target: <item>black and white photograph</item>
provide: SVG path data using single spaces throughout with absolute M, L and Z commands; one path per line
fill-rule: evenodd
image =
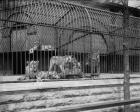
M 140 112 L 140 0 L 0 0 L 0 112 Z

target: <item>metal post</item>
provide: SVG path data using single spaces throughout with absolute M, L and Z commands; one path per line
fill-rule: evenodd
M 57 28 L 54 28 L 55 32 L 54 45 L 56 52 L 55 50 L 55 56 L 58 54 L 56 54 L 59 50 L 58 47 L 59 49 L 58 37 L 59 39 L 58 35 L 58 31 Z
M 90 44 L 89 42 L 90 46 L 90 55 L 91 69 L 91 77 L 93 74 L 93 69 L 94 71 L 93 66 L 93 58 L 92 60 L 93 56 L 93 45 L 92 32 L 92 22 L 91 17 L 88 10 L 87 9 L 86 7 L 85 10 L 87 14 L 89 20 L 90 30 Z
M 126 31 L 128 27 L 129 23 L 129 17 L 128 4 L 128 0 L 124 0 L 124 6 L 123 21 L 123 27 L 124 31 L 123 42 L 123 48 L 124 62 L 124 100 L 130 100 L 130 81 L 129 66 L 129 54 L 128 47 L 129 47 L 127 42 L 126 39 L 127 38 L 126 35 Z M 124 108 L 124 112 L 130 112 L 130 107 L 129 105 L 125 105 Z

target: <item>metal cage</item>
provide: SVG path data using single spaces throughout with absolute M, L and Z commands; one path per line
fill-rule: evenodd
M 129 51 L 130 71 L 133 72 L 140 72 L 140 54 L 139 50 L 140 34 L 140 19 L 135 17 L 129 17 L 129 25 L 126 29 L 126 43 L 123 42 L 124 31 L 123 26 L 123 15 L 99 9 L 87 7 L 85 6 L 64 1 L 56 0 L 32 0 L 28 1 L 24 0 L 16 0 L 14 1 L 2 2 L 2 7 L 0 11 L 0 71 L 2 75 L 22 74 L 26 74 L 26 70 L 27 62 L 35 61 L 39 61 L 38 71 L 48 71 L 50 66 L 50 61 L 53 56 L 73 56 L 81 65 L 81 69 L 82 73 L 87 74 L 112 73 L 119 73 L 123 72 L 123 45 L 125 44 Z

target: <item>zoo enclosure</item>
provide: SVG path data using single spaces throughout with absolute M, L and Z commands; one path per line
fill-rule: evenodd
M 140 54 L 139 50 L 140 34 L 140 19 L 135 17 L 129 17 L 129 24 L 125 31 L 125 36 L 126 42 L 124 43 L 124 38 L 123 15 L 102 10 L 88 7 L 77 4 L 55 0 L 30 1 L 20 0 L 13 1 L 2 1 L 2 7 L 0 11 L 0 28 L 1 26 L 0 35 L 0 70 L 2 75 L 21 74 L 25 74 L 25 69 L 27 65 L 27 61 L 33 61 L 31 60 L 39 61 L 39 71 L 48 71 L 50 63 L 51 56 L 59 56 L 72 55 L 81 65 L 82 72 L 86 74 L 99 72 L 104 73 L 121 73 L 124 71 L 123 46 L 125 43 L 125 47 L 129 50 L 129 64 L 131 73 L 138 72 L 140 71 Z

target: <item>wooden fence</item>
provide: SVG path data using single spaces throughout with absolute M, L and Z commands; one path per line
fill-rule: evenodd
M 140 79 L 139 75 L 131 75 L 130 86 L 131 96 L 131 100 L 129 101 L 123 101 L 124 97 L 123 92 L 123 75 L 118 76 L 114 74 L 104 74 L 100 76 L 100 79 L 95 80 L 91 80 L 87 79 L 87 80 L 82 79 L 76 80 L 65 80 L 57 81 L 59 80 L 49 81 L 38 82 L 30 81 L 18 82 L 14 81 L 14 83 L 9 81 L 8 83 L 1 82 L 0 85 L 0 110 L 3 112 L 18 112 L 23 111 L 28 112 L 47 112 L 52 111 L 50 112 L 58 111 L 67 112 L 67 110 L 73 112 L 73 110 L 79 109 L 77 111 L 81 110 L 85 110 L 96 109 L 100 107 L 102 108 L 105 107 L 117 106 L 117 107 L 118 108 L 113 107 L 106 110 L 111 111 L 113 108 L 117 112 L 120 107 L 118 107 L 119 106 L 126 104 L 139 103 L 140 91 L 140 85 L 139 81 Z M 100 109 L 99 112 L 100 112 L 104 111 Z

